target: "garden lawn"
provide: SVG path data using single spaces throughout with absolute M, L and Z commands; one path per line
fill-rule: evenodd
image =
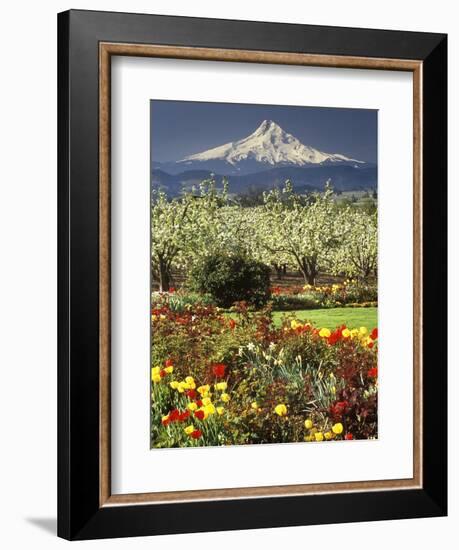
M 323 309 L 301 310 L 285 312 L 277 311 L 272 312 L 275 325 L 280 326 L 283 315 L 293 316 L 298 319 L 304 321 L 310 321 L 315 327 L 324 327 L 332 329 L 341 325 L 345 325 L 350 329 L 365 326 L 370 330 L 378 326 L 377 311 L 377 307 L 370 307 L 366 308 L 337 308 Z

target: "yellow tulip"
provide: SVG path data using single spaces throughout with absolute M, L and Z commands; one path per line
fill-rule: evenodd
M 195 429 L 193 425 L 188 425 L 190 426 L 187 426 L 184 430 L 187 435 L 190 435 Z
M 161 376 L 158 374 L 153 374 L 152 377 L 152 381 L 155 383 L 159 383 L 161 380 Z
M 325 433 L 324 436 L 326 440 L 331 440 L 333 436 L 333 433 L 329 431 Z
M 214 385 L 217 390 L 224 391 L 227 389 L 227 382 L 220 382 Z
M 197 391 L 203 396 L 204 396 L 209 393 L 210 387 L 207 383 L 207 385 L 203 385 L 197 388 Z
M 172 365 L 171 366 L 165 367 L 164 370 L 166 373 L 171 374 L 173 372 L 174 368 Z
M 222 415 L 224 412 L 224 407 L 222 406 L 218 406 L 216 409 L 217 413 L 220 415 Z
M 211 399 L 208 397 L 204 397 L 202 400 L 203 405 L 207 406 L 207 405 L 211 404 Z
M 221 396 L 221 400 L 225 403 L 229 402 L 230 401 L 230 397 L 229 394 L 225 393 L 222 393 Z
M 350 330 L 347 328 L 346 328 L 342 331 L 342 335 L 344 338 L 348 338 L 352 335 L 351 334 Z
M 322 432 L 317 432 L 314 434 L 316 442 L 320 442 L 324 440 L 324 436 Z
M 363 345 L 368 346 L 373 343 L 372 337 L 368 336 L 362 341 Z
M 161 369 L 159 366 L 156 366 L 151 369 L 152 373 L 152 375 L 155 374 L 159 374 Z
M 287 408 L 285 404 L 278 404 L 275 408 L 274 410 L 276 414 L 282 417 L 287 415 Z
M 368 332 L 368 329 L 366 327 L 362 326 L 361 328 L 360 326 L 359 332 L 361 336 L 365 336 Z
M 204 407 L 204 411 L 209 415 L 215 414 L 216 410 L 213 404 L 209 403 Z
M 170 384 L 169 384 L 172 389 L 178 389 L 179 383 L 178 381 L 171 381 Z
M 191 411 L 195 411 L 197 408 L 198 407 L 196 403 L 194 402 L 190 402 L 187 406 L 187 408 Z
M 337 423 L 333 425 L 332 428 L 333 433 L 338 435 L 342 433 L 343 431 L 343 427 L 342 423 Z
M 258 403 L 255 401 L 251 403 L 251 408 L 257 410 L 258 408 Z
M 304 423 L 305 428 L 307 429 L 311 429 L 313 427 L 313 423 L 311 419 L 306 419 Z
M 301 327 L 303 325 L 297 321 L 295 319 L 291 321 L 290 325 L 293 330 L 294 330 Z
M 323 338 L 327 338 L 330 337 L 331 333 L 331 331 L 327 328 L 322 328 L 319 332 L 319 336 Z

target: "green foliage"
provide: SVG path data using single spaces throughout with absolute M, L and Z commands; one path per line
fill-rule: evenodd
M 204 306 L 215 305 L 214 301 L 210 295 L 197 293 L 198 292 L 186 292 L 182 290 L 177 292 L 168 294 L 156 293 L 152 293 L 152 307 L 160 307 L 167 304 L 171 311 L 180 312 L 188 309 L 197 305 Z
M 213 298 L 219 307 L 231 307 L 234 302 L 245 301 L 257 307 L 264 305 L 270 297 L 270 271 L 269 267 L 260 262 L 237 255 L 230 256 L 223 254 L 217 254 L 206 258 L 193 269 L 190 279 L 190 284 L 196 291 L 208 294 Z
M 272 309 L 275 311 L 287 311 L 309 309 L 315 309 L 321 307 L 321 303 L 317 297 L 310 293 L 305 294 L 289 295 L 281 294 L 272 296 Z

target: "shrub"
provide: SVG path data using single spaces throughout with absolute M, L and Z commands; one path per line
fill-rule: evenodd
M 194 290 L 211 296 L 219 307 L 230 307 L 234 302 L 245 301 L 257 307 L 264 306 L 270 297 L 270 268 L 264 264 L 241 256 L 216 255 L 205 258 L 192 272 L 190 278 L 190 285 Z
M 285 294 L 274 295 L 272 298 L 272 308 L 276 311 L 288 311 L 299 310 L 316 309 L 322 307 L 322 305 L 316 296 L 311 293 L 303 294 L 289 295 Z

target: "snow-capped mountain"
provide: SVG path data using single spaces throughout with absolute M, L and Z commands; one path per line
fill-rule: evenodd
M 336 190 L 358 190 L 375 189 L 377 182 L 377 169 L 376 165 L 335 153 L 327 153 L 301 143 L 297 138 L 283 130 L 278 124 L 271 120 L 264 120 L 254 132 L 245 138 L 188 156 L 178 161 L 164 163 L 152 162 L 152 186 L 166 189 L 171 196 L 176 196 L 183 189 L 195 185 L 213 173 L 218 181 L 224 176 L 229 178 L 230 190 L 236 193 L 244 193 L 248 189 L 268 189 L 281 186 L 287 179 L 291 179 L 295 186 L 306 189 L 322 189 L 329 179 Z
M 281 165 L 289 165 L 302 166 L 310 164 L 339 163 L 366 164 L 362 161 L 352 159 L 340 154 L 326 153 L 301 143 L 297 138 L 283 130 L 278 124 L 271 120 L 264 120 L 254 132 L 245 138 L 216 147 L 206 151 L 188 156 L 177 162 L 188 167 L 190 164 L 213 161 L 225 162 L 234 167 L 242 162 L 251 161 L 267 165 L 265 168 Z

